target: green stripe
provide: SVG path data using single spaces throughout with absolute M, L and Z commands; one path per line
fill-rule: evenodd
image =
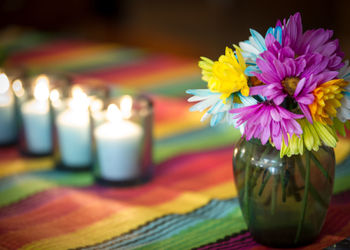
M 5 39 L 1 39 L 0 42 L 0 65 L 2 65 L 6 60 L 6 58 L 10 57 L 14 52 L 18 53 L 18 52 L 30 49 L 30 48 L 37 47 L 44 43 L 54 38 L 42 33 L 30 32 L 25 32 L 18 35 L 14 35 L 13 38 L 6 37 Z
M 76 187 L 89 186 L 93 184 L 93 177 L 90 172 L 82 173 L 59 172 L 50 170 L 50 171 L 36 173 L 17 176 L 8 177 L 10 182 L 9 188 L 7 188 L 0 192 L 0 207 L 8 205 L 23 199 L 29 196 L 55 187 L 62 186 L 72 186 Z
M 350 189 L 350 183 L 349 179 L 350 173 L 350 156 L 348 156 L 344 161 L 336 166 L 335 182 L 334 185 L 333 193 L 336 194 Z
M 10 188 L 0 192 L 0 207 L 5 206 L 23 199 L 29 196 L 56 186 L 53 182 L 51 182 L 39 179 L 29 179 L 25 181 L 21 180 Z
M 180 79 L 165 81 L 161 83 L 163 84 L 157 84 L 157 86 L 145 86 L 143 89 L 150 93 L 159 95 L 168 96 L 186 96 L 185 90 L 190 89 L 198 89 L 205 88 L 206 84 L 201 80 L 200 75 L 195 75 L 193 76 L 188 76 Z

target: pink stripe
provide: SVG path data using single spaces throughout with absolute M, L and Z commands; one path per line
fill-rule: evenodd
M 148 74 L 152 72 L 157 72 L 164 69 L 183 65 L 187 61 L 176 59 L 176 58 L 160 55 L 154 55 L 144 58 L 140 58 L 140 60 L 134 62 L 127 65 L 122 66 L 120 65 L 109 68 L 105 68 L 94 72 L 89 72 L 84 74 L 80 74 L 73 79 L 76 81 L 82 81 L 87 79 L 96 78 L 107 81 L 114 81 L 116 80 L 121 81 L 127 79 L 131 77 L 139 76 L 141 77 Z
M 235 247 L 239 247 L 240 250 L 241 249 L 249 249 L 254 246 L 258 244 L 257 243 L 253 241 L 252 237 L 251 237 L 249 232 L 245 232 L 247 233 L 240 234 L 234 237 L 224 241 L 208 245 L 205 246 L 198 249 L 204 250 L 205 249 L 228 249 L 229 246 L 231 250 L 232 249 L 238 249 L 238 248 L 232 248 Z M 248 246 L 246 245 L 249 244 Z
M 194 152 L 183 154 L 177 157 L 172 158 L 162 163 L 157 167 L 157 171 L 156 174 L 160 176 L 162 175 L 169 174 L 168 172 L 173 171 L 171 170 L 177 169 L 186 162 L 191 161 L 195 159 L 202 160 L 203 158 L 201 157 L 207 158 L 210 160 L 217 157 L 224 156 L 225 156 L 226 160 L 230 162 L 232 157 L 233 147 L 223 147 L 225 148 L 221 148 L 212 150 L 201 150 L 203 151 L 192 153 Z M 206 162 L 206 159 L 202 161 Z
M 14 216 L 15 217 L 11 217 L 1 218 L 0 229 L 0 235 L 8 233 L 9 231 L 18 230 L 22 228 L 23 226 L 27 227 L 34 226 L 38 224 L 44 224 L 51 221 L 59 216 L 61 218 L 81 208 L 82 207 L 81 203 L 77 202 L 71 202 L 76 196 L 80 196 L 80 194 L 71 190 L 71 192 L 65 194 L 60 196 L 53 201 L 44 203 L 39 207 L 35 210 L 31 209 L 29 216 L 22 217 L 20 220 Z M 23 224 L 23 220 L 25 220 L 25 224 Z M 18 213 L 16 216 L 20 216 Z
M 56 199 L 65 195 L 69 192 L 69 188 L 54 188 L 49 190 L 48 190 L 38 193 L 37 194 L 26 199 L 20 201 L 9 206 L 3 207 L 0 210 L 1 211 L 0 216 L 0 220 L 4 218 L 8 218 L 12 216 L 16 216 L 29 212 L 38 208 L 44 204 L 47 203 L 54 201 Z

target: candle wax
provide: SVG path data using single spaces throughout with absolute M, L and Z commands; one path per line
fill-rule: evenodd
M 139 158 L 139 154 L 143 132 L 141 127 L 137 124 L 129 121 L 121 121 L 119 122 L 108 122 L 103 124 L 96 128 L 94 132 L 96 140 L 98 163 L 99 161 L 100 173 L 102 178 L 113 181 L 119 181 L 128 180 L 139 177 L 141 173 Z
M 49 109 L 49 105 L 48 101 L 31 100 L 24 103 L 21 108 L 22 112 L 23 121 L 24 129 L 28 150 L 29 152 L 39 154 L 46 154 L 52 152 L 52 128 Z
M 87 166 L 91 164 L 91 137 L 89 115 L 87 111 L 75 112 L 69 109 L 59 114 L 56 121 L 58 134 L 59 146 L 61 154 L 62 163 L 67 166 L 74 167 L 82 167 Z

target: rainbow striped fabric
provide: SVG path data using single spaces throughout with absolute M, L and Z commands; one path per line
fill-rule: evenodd
M 154 157 L 157 165 L 153 180 L 144 185 L 126 188 L 109 188 L 96 185 L 90 172 L 69 173 L 57 171 L 51 158 L 29 159 L 21 157 L 15 148 L 0 149 L 0 249 L 69 249 L 76 248 L 99 249 L 188 249 L 192 248 L 209 249 L 267 249 L 253 241 L 242 218 L 233 183 L 231 160 L 234 142 L 241 136 L 236 130 L 225 126 L 213 128 L 199 122 L 201 114 L 189 113 L 184 94 L 184 89 L 205 87 L 195 61 L 146 51 L 114 44 L 100 44 L 71 39 L 58 39 L 31 32 L 18 34 L 10 41 L 0 42 L 1 51 L 7 55 L 6 66 L 27 67 L 31 72 L 50 71 L 67 73 L 81 83 L 94 81 L 115 86 L 116 91 L 126 89 L 151 93 L 155 102 L 155 148 Z M 341 139 L 336 150 L 337 163 L 334 196 L 323 231 L 317 242 L 303 249 L 321 249 L 350 236 L 350 139 Z

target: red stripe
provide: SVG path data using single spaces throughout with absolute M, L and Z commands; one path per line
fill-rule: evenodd
M 173 169 L 178 169 L 182 166 L 187 162 L 194 161 L 192 160 L 197 159 L 201 160 L 203 156 L 205 158 L 207 157 L 208 159 L 218 157 L 225 157 L 225 161 L 231 163 L 233 147 L 226 147 L 222 148 L 213 150 L 204 150 L 199 152 L 193 153 L 194 152 L 188 153 L 186 153 L 176 157 L 170 159 L 160 164 L 157 168 L 157 175 L 167 175 L 165 174 Z M 214 170 L 215 166 L 211 168 Z M 202 165 L 206 165 L 208 164 L 204 164 Z
M 166 122 L 168 121 L 179 120 L 179 117 L 186 117 L 190 116 L 189 109 L 193 104 L 187 102 L 185 99 L 181 98 L 167 98 L 156 96 L 152 96 L 152 99 L 154 103 L 154 107 L 155 119 L 156 123 Z
M 12 146 L 10 147 L 5 147 L 0 149 L 0 157 L 1 161 L 13 160 L 18 159 L 21 157 L 17 146 Z
M 37 209 L 45 204 L 51 202 L 60 197 L 66 195 L 69 190 L 68 188 L 54 188 L 43 192 L 41 192 L 26 199 L 10 205 L 5 208 L 1 208 L 0 211 L 0 222 L 2 218 L 9 218 L 12 216 L 19 216 L 23 214 L 23 213 L 27 213 L 33 210 Z
M 10 231 L 19 230 L 41 224 L 47 223 L 56 218 L 60 217 L 64 217 L 74 211 L 84 206 L 81 204 L 76 202 L 72 202 L 74 197 L 81 196 L 83 195 L 81 193 L 77 193 L 70 189 L 70 192 L 66 192 L 64 196 L 60 196 L 50 202 L 47 202 L 38 208 L 24 214 L 1 219 L 0 234 L 1 235 L 5 234 Z
M 335 235 L 345 226 L 350 223 L 350 204 L 346 204 L 342 205 L 333 205 L 329 208 L 326 219 L 325 224 L 321 232 L 320 237 L 328 235 Z M 350 236 L 350 232 L 348 232 L 349 234 Z

